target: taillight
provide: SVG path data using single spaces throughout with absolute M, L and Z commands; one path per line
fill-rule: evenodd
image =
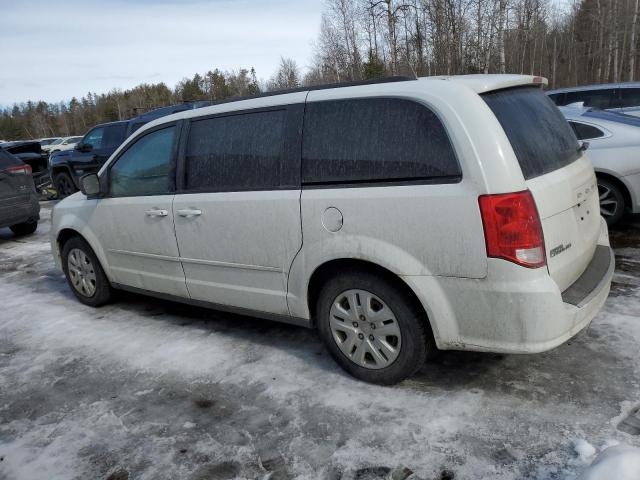
M 479 196 L 479 202 L 485 235 L 487 253 L 488 257 L 501 258 L 529 268 L 536 268 L 544 266 L 546 262 L 544 246 L 544 239 L 540 220 L 532 194 L 529 190 L 506 194 L 484 195 Z
M 32 173 L 32 169 L 31 166 L 27 165 L 18 165 L 14 166 L 10 166 L 5 170 L 13 174 L 21 174 L 28 175 Z

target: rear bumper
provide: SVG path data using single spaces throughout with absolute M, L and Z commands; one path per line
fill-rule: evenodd
M 25 222 L 29 220 L 39 220 L 40 205 L 37 197 L 34 192 L 25 202 L 6 204 L 0 204 L 0 227 L 6 227 Z
M 501 260 L 492 261 L 490 268 L 491 276 L 481 280 L 442 278 L 436 280 L 441 295 L 436 302 L 433 295 L 434 277 L 405 277 L 426 306 L 439 349 L 486 351 L 504 353 L 536 353 L 546 351 L 561 345 L 587 326 L 600 310 L 608 297 L 615 264 L 613 253 L 609 245 L 598 245 L 598 252 L 583 275 L 568 289 L 561 293 L 556 284 L 544 270 L 524 272 L 522 268 Z

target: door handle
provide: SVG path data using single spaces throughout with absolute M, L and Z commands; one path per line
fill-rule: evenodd
M 203 213 L 200 209 L 190 208 L 189 209 L 185 209 L 177 210 L 177 214 L 182 217 L 188 217 L 199 216 Z
M 146 211 L 145 212 L 146 215 L 152 217 L 163 217 L 168 216 L 168 212 L 167 210 L 159 209 L 151 209 Z

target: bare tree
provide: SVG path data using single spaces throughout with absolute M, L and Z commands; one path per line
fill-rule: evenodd
M 272 91 L 275 90 L 285 89 L 298 87 L 301 85 L 300 78 L 300 72 L 296 62 L 290 58 L 281 57 L 279 68 L 267 83 L 267 89 Z

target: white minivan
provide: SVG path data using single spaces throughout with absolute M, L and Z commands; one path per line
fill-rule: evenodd
M 472 75 L 379 81 L 305 88 L 292 92 L 234 101 L 159 118 L 136 131 L 111 157 L 98 173 L 82 177 L 82 191 L 60 202 L 53 210 L 51 236 L 53 253 L 79 301 L 96 307 L 108 301 L 114 288 L 316 328 L 334 359 L 356 378 L 389 385 L 412 375 L 435 349 L 522 353 L 542 352 L 562 344 L 590 323 L 608 296 L 614 265 L 606 224 L 600 215 L 594 168 L 561 113 L 541 89 L 545 78 L 515 75 Z

